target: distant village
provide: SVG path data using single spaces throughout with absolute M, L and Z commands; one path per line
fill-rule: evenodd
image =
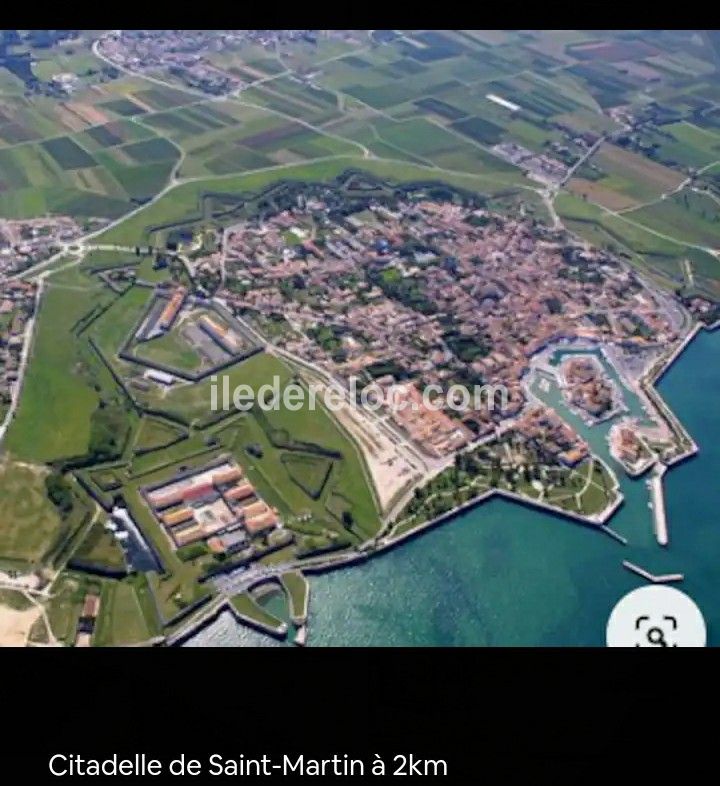
M 66 217 L 21 220 L 10 220 L 0 219 L 0 420 L 11 401 L 13 389 L 18 380 L 27 324 L 35 311 L 36 284 L 23 281 L 14 276 L 30 267 L 50 257 L 68 243 L 82 234 L 83 230 L 74 220 Z
M 115 63 L 123 67 L 141 71 L 159 71 L 166 72 L 187 86 L 212 95 L 221 95 L 243 87 L 249 79 L 262 78 L 262 72 L 253 73 L 246 65 L 243 73 L 231 67 L 222 67 L 212 62 L 212 55 L 252 44 L 265 49 L 272 54 L 285 44 L 303 41 L 314 45 L 321 34 L 350 39 L 354 34 L 350 31 L 274 30 L 233 30 L 221 31 L 201 30 L 197 31 L 177 30 L 125 30 L 102 38 L 102 53 Z
M 19 379 L 22 352 L 25 341 L 26 325 L 34 313 L 36 288 L 36 284 L 20 281 L 4 281 L 0 279 L 0 422 L 12 400 L 13 390 Z
M 0 280 L 12 275 L 21 273 L 31 266 L 43 261 L 62 249 L 64 245 L 71 243 L 85 232 L 103 225 L 103 221 L 90 221 L 85 227 L 81 227 L 74 219 L 62 216 L 17 220 L 0 219 Z

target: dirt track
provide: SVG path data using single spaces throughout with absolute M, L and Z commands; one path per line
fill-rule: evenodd
M 22 647 L 26 645 L 28 635 L 32 626 L 41 615 L 41 608 L 35 605 L 25 610 L 19 611 L 0 604 L 0 647 Z

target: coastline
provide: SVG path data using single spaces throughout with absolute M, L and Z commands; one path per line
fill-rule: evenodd
M 279 628 L 272 627 L 239 612 L 233 605 L 230 598 L 225 596 L 219 596 L 195 618 L 190 618 L 184 627 L 165 637 L 162 642 L 163 646 L 172 647 L 180 647 L 187 641 L 212 624 L 224 613 L 229 612 L 236 621 L 256 631 L 274 638 L 279 641 L 283 641 L 287 634 L 287 626 Z
M 323 556 L 306 562 L 289 563 L 285 569 L 299 569 L 306 575 L 319 575 L 366 562 L 371 557 L 387 553 L 409 541 L 482 505 L 496 496 L 532 509 L 538 509 L 559 519 L 567 520 L 601 532 L 625 546 L 627 540 L 609 527 L 608 523 L 625 502 L 616 474 L 611 472 L 614 482 L 615 500 L 601 512 L 592 516 L 584 516 L 504 489 L 492 488 L 461 504 L 396 536 L 386 535 L 376 540 L 369 540 L 352 553 Z M 656 405 L 655 409 L 674 434 L 678 431 L 690 442 L 691 447 L 666 461 L 656 460 L 652 465 L 662 464 L 664 471 L 692 457 L 700 450 L 654 387 L 690 344 L 700 331 L 708 327 L 698 322 L 689 331 L 669 355 L 656 362 L 639 380 L 635 389 L 638 394 L 646 397 L 645 404 Z M 165 641 L 171 646 L 190 638 L 211 623 L 228 606 L 236 618 L 241 618 L 233 608 L 228 597 L 220 597 L 217 607 L 205 609 L 201 618 L 188 620 L 188 624 Z M 610 364 L 616 367 L 602 345 L 597 345 Z M 257 630 L 260 626 L 255 620 L 248 620 L 246 624 Z M 602 461 L 597 456 L 593 456 L 595 460 Z
M 623 544 L 626 540 L 607 526 L 607 522 L 624 503 L 624 496 L 619 491 L 614 502 L 593 520 L 552 506 L 503 489 L 489 489 L 468 501 L 395 537 L 387 536 L 376 543 L 371 540 L 364 550 L 332 557 L 324 557 L 315 562 L 287 564 L 286 569 L 300 569 L 304 575 L 319 575 L 360 564 L 377 555 L 388 553 L 408 541 L 419 537 L 429 530 L 434 529 L 482 505 L 497 496 L 529 508 L 538 508 L 555 517 L 568 520 L 599 531 Z M 228 597 L 220 596 L 196 618 L 190 618 L 184 627 L 165 639 L 166 646 L 180 646 L 186 639 L 191 638 L 213 622 L 224 610 L 230 610 L 236 618 L 254 629 L 280 639 L 275 629 L 265 628 L 258 622 L 238 613 L 233 607 Z M 267 581 L 268 577 L 257 577 L 248 588 Z
M 671 432 L 689 444 L 688 448 L 680 453 L 662 461 L 667 467 L 671 467 L 693 456 L 699 452 L 699 447 L 676 416 L 657 390 L 657 385 L 694 339 L 706 327 L 698 321 L 662 363 L 656 362 L 640 379 L 638 385 L 639 390 L 664 420 Z

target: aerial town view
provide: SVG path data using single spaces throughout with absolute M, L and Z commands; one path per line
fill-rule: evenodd
M 720 491 L 716 479 L 720 462 L 720 235 L 720 35 L 717 31 L 263 30 L 0 30 L 0 646 L 67 647 L 354 646 L 602 646 L 608 615 L 624 593 L 649 584 L 670 584 L 688 593 L 704 613 L 709 645 L 720 645 Z

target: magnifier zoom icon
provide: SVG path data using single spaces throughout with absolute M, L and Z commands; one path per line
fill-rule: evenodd
M 665 639 L 665 633 L 660 627 L 652 627 L 647 630 L 646 636 L 649 643 L 654 646 L 668 647 L 667 643 Z
M 647 585 L 635 589 L 626 594 L 614 607 L 608 620 L 606 631 L 606 642 L 609 647 L 639 647 L 650 648 L 707 647 L 707 628 L 701 612 L 691 597 L 675 588 L 662 585 Z
M 676 646 L 676 644 L 668 644 L 666 638 L 666 633 L 664 628 L 657 625 L 650 625 L 645 632 L 645 639 L 650 646 L 661 647 Z M 650 622 L 650 617 L 646 615 L 640 615 L 635 622 L 635 627 L 636 631 L 640 631 L 646 624 Z M 677 630 L 677 621 L 675 617 L 670 615 L 665 615 L 662 622 L 669 625 L 673 631 Z M 638 642 L 636 646 L 640 647 L 642 644 Z

